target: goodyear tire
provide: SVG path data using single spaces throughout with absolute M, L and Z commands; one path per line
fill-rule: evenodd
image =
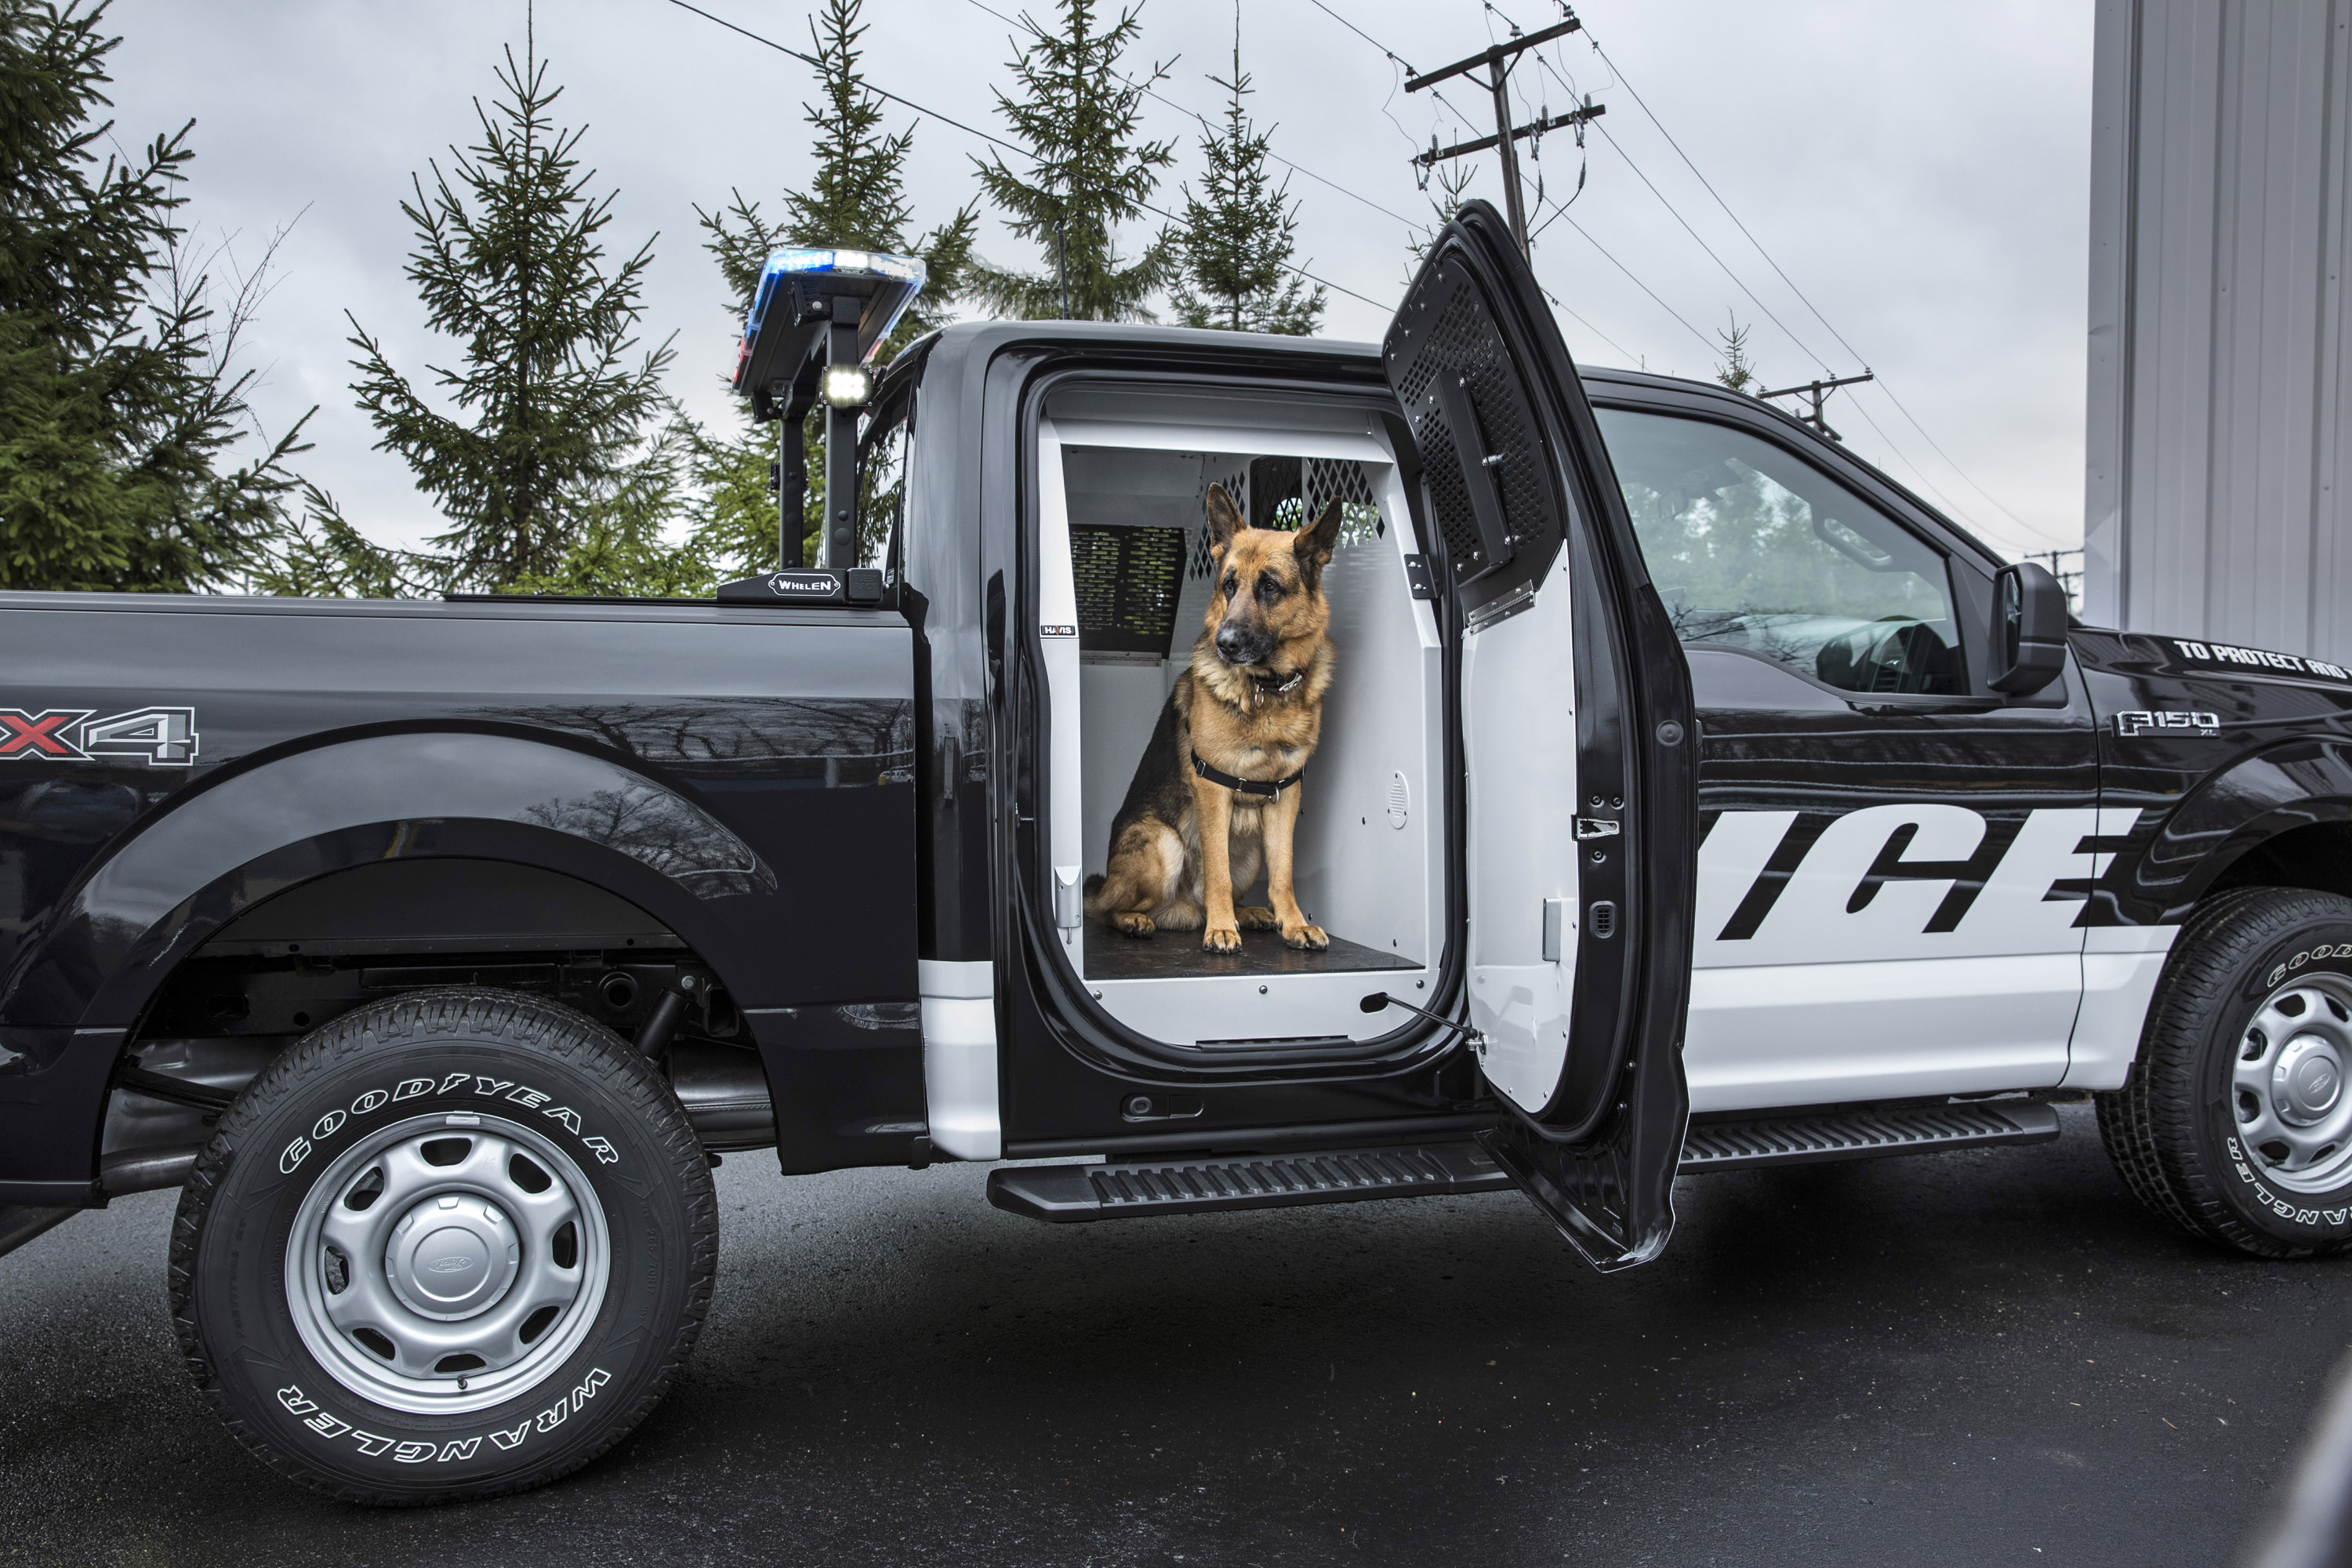
M 2096 1097 L 2102 1139 L 2128 1187 L 2150 1208 L 2199 1236 L 2256 1256 L 2284 1258 L 2334 1253 L 2352 1245 L 2352 899 L 2300 889 L 2240 888 L 2201 904 L 2181 933 L 2151 1003 L 2138 1058 L 2122 1089 Z
M 197 1384 L 241 1441 L 280 1472 L 347 1500 L 399 1505 L 494 1495 L 541 1484 L 588 1462 L 617 1441 L 659 1402 L 693 1343 L 707 1307 L 716 1260 L 716 1205 L 707 1160 L 667 1083 L 631 1046 L 575 1011 L 526 996 L 475 989 L 416 993 L 357 1010 L 314 1032 L 254 1081 L 225 1116 L 184 1189 L 174 1226 L 170 1278 L 172 1314 Z

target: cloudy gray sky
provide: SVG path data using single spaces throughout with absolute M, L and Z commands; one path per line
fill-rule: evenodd
M 1566 135 L 1546 138 L 1539 163 L 1548 205 L 1583 191 L 1537 242 L 1536 263 L 1579 360 L 1705 375 L 1720 358 L 1714 334 L 1732 319 L 1751 329 L 1754 362 L 1773 384 L 1873 367 L 1883 382 L 1833 399 L 1831 417 L 1854 447 L 2012 552 L 2080 542 L 2091 6 L 2022 0 L 1588 0 L 1587 28 L 1528 58 L 1513 79 L 1529 111 L 1590 94 L 1609 110 L 1581 156 Z M 413 540 L 436 530 L 434 510 L 352 404 L 346 310 L 416 372 L 451 350 L 430 336 L 402 271 L 413 237 L 398 209 L 413 171 L 474 136 L 473 99 L 492 93 L 500 48 L 523 37 L 523 1 L 116 0 L 116 135 L 127 145 L 194 117 L 190 222 L 250 265 L 274 231 L 292 224 L 250 342 L 261 419 L 273 431 L 318 404 L 306 468 L 380 538 Z M 706 422 L 732 417 L 723 386 L 737 329 L 693 218 L 735 188 L 769 203 L 808 174 L 808 68 L 662 0 L 540 0 L 537 35 L 600 191 L 615 190 L 614 251 L 656 237 L 644 331 L 677 340 L 676 392 Z M 1376 47 L 1309 0 L 1247 0 L 1242 12 L 1244 61 L 1301 206 L 1302 259 L 1334 285 L 1327 332 L 1377 338 L 1406 275 L 1408 223 L 1429 216 L 1407 160 L 1416 148 L 1491 130 L 1485 96 L 1461 83 L 1407 98 L 1388 51 L 1424 70 L 1558 18 L 1558 5 L 1531 0 L 1328 0 Z M 1002 133 L 992 94 L 1013 52 L 1006 23 L 975 0 L 867 0 L 869 79 L 939 114 Z M 1234 16 L 1228 4 L 1145 0 L 1137 63 L 1171 62 L 1147 126 L 1181 142 L 1178 179 L 1201 166 L 1190 110 L 1216 114 Z M 936 222 L 975 194 L 970 158 L 984 145 L 954 126 L 893 108 L 893 124 L 918 124 L 909 180 L 919 224 Z M 748 28 L 805 48 L 806 6 L 775 0 L 697 0 Z M 1037 264 L 992 221 L 981 248 L 993 261 Z M 1470 192 L 1496 197 L 1499 178 L 1487 153 Z

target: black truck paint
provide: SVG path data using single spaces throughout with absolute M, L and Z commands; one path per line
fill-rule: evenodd
M 785 1170 L 921 1163 L 925 1143 L 917 960 L 990 963 L 997 973 L 1005 1154 L 1265 1151 L 1465 1134 L 1500 1115 L 1451 1035 L 1410 1019 L 1371 1047 L 1315 1058 L 1180 1063 L 1084 1005 L 1038 941 L 1048 908 L 1032 809 L 1039 742 L 1029 440 L 1045 388 L 1091 380 L 1349 404 L 1384 416 L 1408 468 L 1423 460 L 1371 345 L 1052 321 L 957 326 L 910 349 L 877 391 L 877 416 L 911 405 L 911 454 L 898 578 L 877 607 L 505 600 L 394 605 L 13 594 L 0 604 L 0 1205 L 67 1207 L 104 1202 L 98 1156 L 109 1104 L 142 1040 L 187 1031 L 215 974 L 268 1039 L 289 1040 L 324 1017 L 299 1008 L 268 1018 L 257 976 L 331 977 L 355 998 L 371 958 L 392 986 L 495 969 L 621 972 L 636 954 L 709 973 L 726 1003 L 704 1032 L 755 1044 Z M 1867 498 L 1950 558 L 1967 689 L 1920 702 L 1838 693 L 1732 651 L 1693 649 L 1698 835 L 1732 811 L 1794 811 L 1799 820 L 1756 882 L 1766 903 L 1826 823 L 1872 803 L 1948 801 L 1983 816 L 1988 836 L 1966 861 L 1921 864 L 1893 849 L 1870 885 L 1940 878 L 1964 907 L 2035 810 L 2137 807 L 2103 874 L 2077 889 L 2084 925 L 2174 925 L 2212 890 L 2248 881 L 2352 891 L 2352 677 L 2294 657 L 2077 627 L 2062 679 L 2023 700 L 1991 692 L 1982 627 L 2000 561 L 1899 485 L 1768 406 L 1713 387 L 1626 372 L 1582 374 L 1594 406 L 1678 414 L 1743 429 Z M 1181 1129 L 1130 1113 L 1137 1095 L 1196 1099 Z M 307 889 L 307 926 L 269 923 Z M 1444 558 L 1442 529 L 1419 515 L 1426 551 Z M 1615 499 L 1594 489 L 1577 504 L 1605 514 Z M 613 1015 L 639 1026 L 649 998 Z

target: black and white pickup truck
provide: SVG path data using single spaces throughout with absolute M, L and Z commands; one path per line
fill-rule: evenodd
M 0 606 L 0 1248 L 120 1194 L 177 1186 L 169 1300 L 197 1382 L 244 1442 L 283 1473 L 353 1500 L 414 1502 L 534 1485 L 600 1454 L 658 1401 L 692 1343 L 712 1286 L 719 1154 L 772 1146 L 785 1172 L 985 1160 L 998 1207 L 1056 1222 L 1520 1187 L 1604 1270 L 1651 1259 L 1668 1243 L 1677 1173 L 2055 1138 L 2053 1100 L 2089 1092 L 2115 1163 L 2151 1209 L 2220 1244 L 2283 1259 L 2352 1244 L 2352 675 L 2305 657 L 2073 626 L 2048 574 L 1997 557 L 1888 479 L 1770 408 L 1710 385 L 1572 366 L 1532 279 L 1490 211 L 1473 205 L 1441 237 L 1380 347 L 1078 322 L 965 324 L 918 342 L 882 374 L 863 416 L 860 566 L 712 601 L 319 602 L 14 595 Z M 1262 527 L 1344 510 L 1327 583 L 1339 662 L 1299 816 L 1297 889 L 1329 950 L 1126 938 L 1083 916 L 1081 890 L 1209 597 L 1202 500 L 1217 483 Z

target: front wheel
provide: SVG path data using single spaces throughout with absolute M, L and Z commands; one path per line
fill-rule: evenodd
M 2352 1247 L 2352 899 L 2302 889 L 2240 888 L 2202 904 L 2181 932 L 2151 1005 L 2139 1056 L 2123 1089 L 2097 1096 L 2102 1140 L 2130 1189 L 2147 1205 L 2195 1234 L 2258 1256 L 2292 1258 Z
M 508 993 L 450 989 L 415 994 L 358 1010 L 313 1033 L 256 1080 L 226 1116 L 184 1189 L 173 1232 L 170 1285 L 174 1321 L 198 1384 L 246 1445 L 283 1473 L 350 1500 L 403 1504 L 492 1495 L 541 1484 L 585 1463 L 615 1442 L 660 1400 L 699 1331 L 716 1264 L 716 1206 L 707 1159 L 669 1089 L 637 1051 L 571 1009 Z

